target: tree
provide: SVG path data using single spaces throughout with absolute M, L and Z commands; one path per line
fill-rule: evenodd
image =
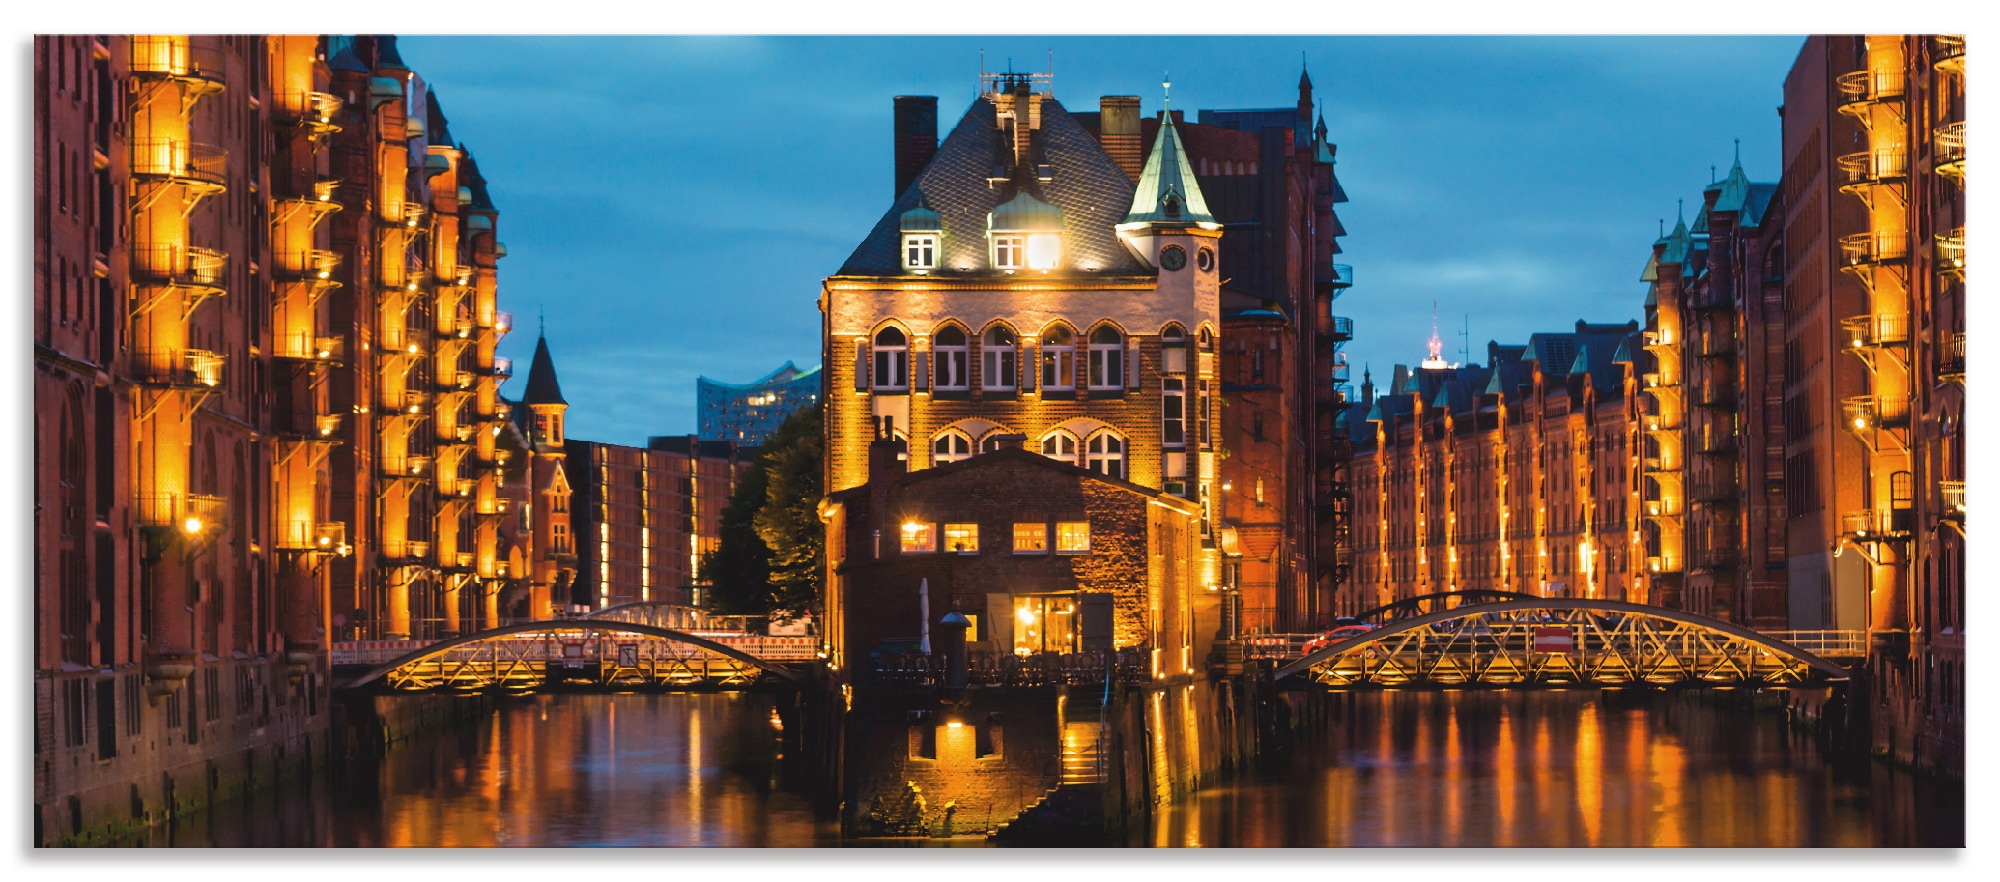
M 762 506 L 766 493 L 767 473 L 761 458 L 745 471 L 722 514 L 718 547 L 703 554 L 699 563 L 698 578 L 709 585 L 709 607 L 724 615 L 762 615 L 768 611 L 769 571 L 770 551 L 754 528 L 753 519 Z
M 816 511 L 823 492 L 821 414 L 816 406 L 793 413 L 766 441 L 758 459 L 746 472 L 723 512 L 718 548 L 701 557 L 699 577 L 710 586 L 711 607 L 722 614 L 767 615 L 776 612 L 819 612 L 824 560 L 823 528 Z

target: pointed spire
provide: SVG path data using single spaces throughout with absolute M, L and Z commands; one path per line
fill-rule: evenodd
M 1437 302 L 1433 300 L 1433 332 L 1428 342 L 1428 357 L 1421 363 L 1420 367 L 1426 369 L 1442 369 L 1448 366 L 1442 357 L 1443 344 L 1438 329 Z
M 1137 184 L 1131 208 L 1120 226 L 1149 223 L 1195 223 L 1214 224 L 1215 220 L 1195 179 L 1194 167 L 1188 158 L 1173 120 L 1172 110 L 1164 110 L 1156 139 Z M 1169 82 L 1163 82 L 1163 87 L 1171 87 Z
M 1750 186 L 1741 164 L 1740 151 L 1740 139 L 1736 139 L 1735 157 L 1731 169 L 1719 186 L 1719 193 L 1712 211 L 1721 212 L 1743 212 L 1748 202 Z
M 1315 136 L 1317 141 L 1324 143 L 1326 139 L 1328 128 L 1325 122 L 1324 115 L 1323 102 L 1321 102 L 1318 109 L 1317 120 L 1314 131 Z
M 1301 53 L 1301 74 L 1298 86 L 1302 93 L 1309 93 L 1312 88 L 1312 83 L 1307 71 L 1306 54 L 1303 50 Z
M 544 334 L 539 336 L 532 359 L 526 388 L 520 402 L 527 405 L 568 405 L 562 395 Z

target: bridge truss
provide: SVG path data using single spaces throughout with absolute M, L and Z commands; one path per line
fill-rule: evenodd
M 781 664 L 703 636 L 641 623 L 577 619 L 522 623 L 423 646 L 381 664 L 345 684 L 345 688 L 362 688 L 377 684 L 396 691 L 529 691 L 557 685 L 626 689 L 742 688 L 769 678 L 796 682 L 800 675 Z
M 1683 684 L 1786 684 L 1847 677 L 1846 669 L 1785 642 L 1717 620 L 1683 612 L 1617 601 L 1539 598 L 1462 606 L 1404 619 L 1326 647 L 1277 669 L 1277 678 L 1303 674 L 1326 686 L 1594 685 Z

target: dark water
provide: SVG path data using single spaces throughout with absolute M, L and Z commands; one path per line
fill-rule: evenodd
M 1357 693 L 1331 697 L 1333 718 L 1281 764 L 1198 793 L 1159 815 L 1148 844 L 1159 846 L 1716 846 L 1958 846 L 1964 843 L 1964 790 L 1862 758 L 1837 760 L 1774 713 L 1753 713 L 1695 700 L 1695 695 L 1637 691 L 1567 690 L 1558 692 L 1494 691 Z
M 1308 734 L 1288 760 L 1199 793 L 1162 813 L 1133 843 L 1166 846 L 1636 846 L 1643 845 L 1774 846 L 1959 845 L 1963 840 L 1963 791 L 1869 761 L 1835 761 L 1773 714 L 1756 714 L 1645 692 L 1467 692 L 1339 695 L 1329 726 Z M 135 844 L 161 846 L 790 846 L 839 844 L 834 823 L 814 816 L 807 798 L 786 790 L 769 698 L 755 695 L 546 696 L 512 700 L 478 724 L 400 744 L 380 764 L 223 806 L 153 831 Z

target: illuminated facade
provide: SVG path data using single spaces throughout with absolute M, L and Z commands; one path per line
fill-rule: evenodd
M 36 40 L 36 386 L 38 842 L 93 835 L 114 823 L 147 823 L 206 797 L 229 792 L 278 755 L 323 755 L 326 722 L 326 643 L 338 635 L 447 634 L 492 616 L 497 533 L 473 512 L 499 489 L 491 423 L 500 419 L 492 345 L 507 323 L 494 309 L 494 214 L 472 160 L 453 144 L 426 86 L 395 57 L 393 37 L 152 36 L 46 37 Z
M 1878 703 L 1871 710 L 1876 746 L 1902 759 L 1963 768 L 1965 512 L 1965 77 L 1963 36 L 1818 36 L 1807 40 L 1786 80 L 1784 113 L 1785 311 L 1788 536 L 1793 627 L 1865 627 L 1872 635 L 1869 670 Z
M 755 460 L 757 448 L 742 448 L 725 441 L 704 441 L 691 436 L 650 438 L 646 449 L 577 439 L 566 442 L 566 470 L 574 482 L 575 505 L 571 513 L 577 538 L 577 577 L 568 602 L 598 608 L 647 601 L 691 605 L 698 601 L 696 585 L 701 556 L 720 546 L 722 514 L 736 485 Z
M 821 382 L 818 367 L 802 371 L 789 361 L 784 366 L 753 383 L 740 385 L 724 383 L 703 376 L 697 378 L 698 437 L 708 441 L 724 441 L 748 447 L 760 446 L 793 412 L 819 402 Z
M 1441 358 L 1441 344 L 1433 336 L 1430 357 L 1413 370 L 1397 365 L 1386 390 L 1377 396 L 1370 376 L 1364 376 L 1361 398 L 1370 409 L 1355 422 L 1354 578 L 1339 598 L 1338 612 L 1348 615 L 1404 598 L 1451 591 L 1498 590 L 1559 597 L 1600 598 L 1646 602 L 1646 550 L 1638 526 L 1643 501 L 1639 492 L 1640 415 L 1633 361 L 1640 344 L 1638 324 L 1594 325 L 1578 321 L 1574 332 L 1534 334 L 1526 345 L 1489 344 L 1487 365 L 1451 365 Z

